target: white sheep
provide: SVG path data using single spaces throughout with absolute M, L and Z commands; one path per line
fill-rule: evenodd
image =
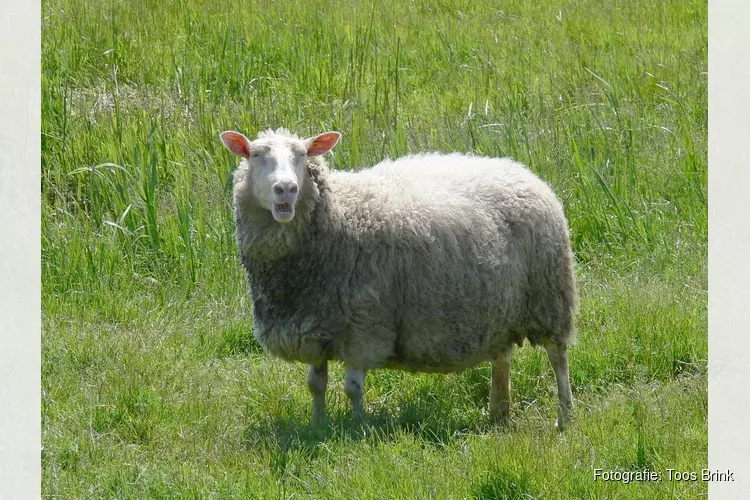
M 321 156 L 333 148 L 341 136 L 335 131 L 302 140 L 284 129 L 260 133 L 254 142 L 234 130 L 221 133 L 223 145 L 243 159 L 234 175 L 234 213 L 239 254 L 247 275 L 253 306 L 254 336 L 270 355 L 309 364 L 307 383 L 313 399 L 313 419 L 324 419 L 329 360 L 342 360 L 346 367 L 344 387 L 356 415 L 361 415 L 365 371 L 386 367 L 423 372 L 457 372 L 487 361 L 492 365 L 489 413 L 496 419 L 505 419 L 509 411 L 511 354 L 525 339 L 545 347 L 556 377 L 559 401 L 557 425 L 560 429 L 572 416 L 573 402 L 569 379 L 567 348 L 572 341 L 577 300 L 573 259 L 567 223 L 560 202 L 546 183 L 520 164 L 510 160 L 454 154 L 430 154 L 405 157 L 356 172 L 330 171 Z

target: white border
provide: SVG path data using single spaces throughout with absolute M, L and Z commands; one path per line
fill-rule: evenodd
M 40 204 L 39 193 L 40 165 L 40 2 L 4 2 L 0 10 L 0 186 L 0 284 L 0 479 L 0 498 L 40 498 L 40 478 Z M 745 151 L 750 129 L 747 118 L 750 113 L 750 31 L 745 27 L 750 16 L 750 1 L 709 1 L 709 199 L 709 437 L 709 468 L 734 471 L 734 482 L 709 483 L 710 497 L 737 498 L 750 492 L 750 448 L 750 354 L 739 347 L 750 321 L 750 265 L 745 261 L 750 255 L 750 210 L 746 206 L 750 197 L 750 153 Z
M 41 10 L 39 1 L 3 2 L 0 8 L 0 139 L 0 358 L 0 475 L 0 499 L 41 497 L 40 429 L 41 407 L 40 362 L 41 319 L 40 312 L 40 127 L 40 67 L 41 47 L 40 28 Z
M 709 318 L 709 468 L 715 471 L 734 471 L 734 482 L 709 482 L 709 496 L 715 498 L 750 498 L 750 352 L 743 348 L 743 338 L 750 333 L 750 225 L 748 221 L 750 214 L 750 155 L 748 151 L 750 132 L 750 33 L 747 27 L 750 16 L 750 3 L 745 0 L 710 0 L 709 5 L 709 296 L 708 304 Z

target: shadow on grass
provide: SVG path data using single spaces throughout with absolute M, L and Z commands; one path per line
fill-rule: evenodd
M 538 497 L 531 492 L 527 475 L 523 472 L 518 473 L 506 470 L 496 469 L 485 477 L 483 481 L 474 489 L 472 498 L 479 500 L 486 500 L 505 499 L 510 500 L 536 498 Z
M 332 443 L 353 442 L 368 440 L 379 442 L 391 442 L 405 435 L 413 435 L 428 446 L 445 448 L 469 433 L 502 432 L 503 428 L 490 422 L 487 416 L 477 409 L 473 411 L 442 404 L 428 388 L 411 393 L 408 398 L 392 401 L 365 415 L 361 420 L 356 418 L 348 411 L 333 411 L 324 422 L 314 423 L 307 419 L 270 415 L 260 421 L 250 423 L 245 430 L 245 446 L 250 450 L 268 452 L 270 468 L 280 476 L 288 471 L 289 464 L 301 455 L 307 460 L 313 460 Z

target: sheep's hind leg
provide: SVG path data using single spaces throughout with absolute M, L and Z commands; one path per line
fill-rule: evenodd
M 515 347 L 511 347 L 491 363 L 491 382 L 489 402 L 490 415 L 492 419 L 499 422 L 503 422 L 507 420 L 509 414 L 510 402 L 510 363 Z
M 320 422 L 324 420 L 326 415 L 325 402 L 325 395 L 328 379 L 328 365 L 326 361 L 319 365 L 310 365 L 308 371 L 307 380 L 308 388 L 312 396 L 312 410 L 314 422 Z
M 366 370 L 357 369 L 347 366 L 345 373 L 344 390 L 351 402 L 353 415 L 360 419 L 363 415 L 363 404 L 362 400 Z
M 573 415 L 573 400 L 569 377 L 569 365 L 567 351 L 567 346 L 560 345 L 552 341 L 546 341 L 544 345 L 556 377 L 559 403 L 558 416 L 556 424 L 558 430 L 562 431 L 565 424 L 571 420 Z

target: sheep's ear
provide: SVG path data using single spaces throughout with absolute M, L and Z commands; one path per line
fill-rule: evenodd
M 220 134 L 220 139 L 228 150 L 239 157 L 249 158 L 250 154 L 250 142 L 248 138 L 239 132 L 233 131 L 226 131 Z
M 307 147 L 307 156 L 318 156 L 328 152 L 336 145 L 341 136 L 340 132 L 327 132 L 314 137 L 306 139 L 305 143 Z

